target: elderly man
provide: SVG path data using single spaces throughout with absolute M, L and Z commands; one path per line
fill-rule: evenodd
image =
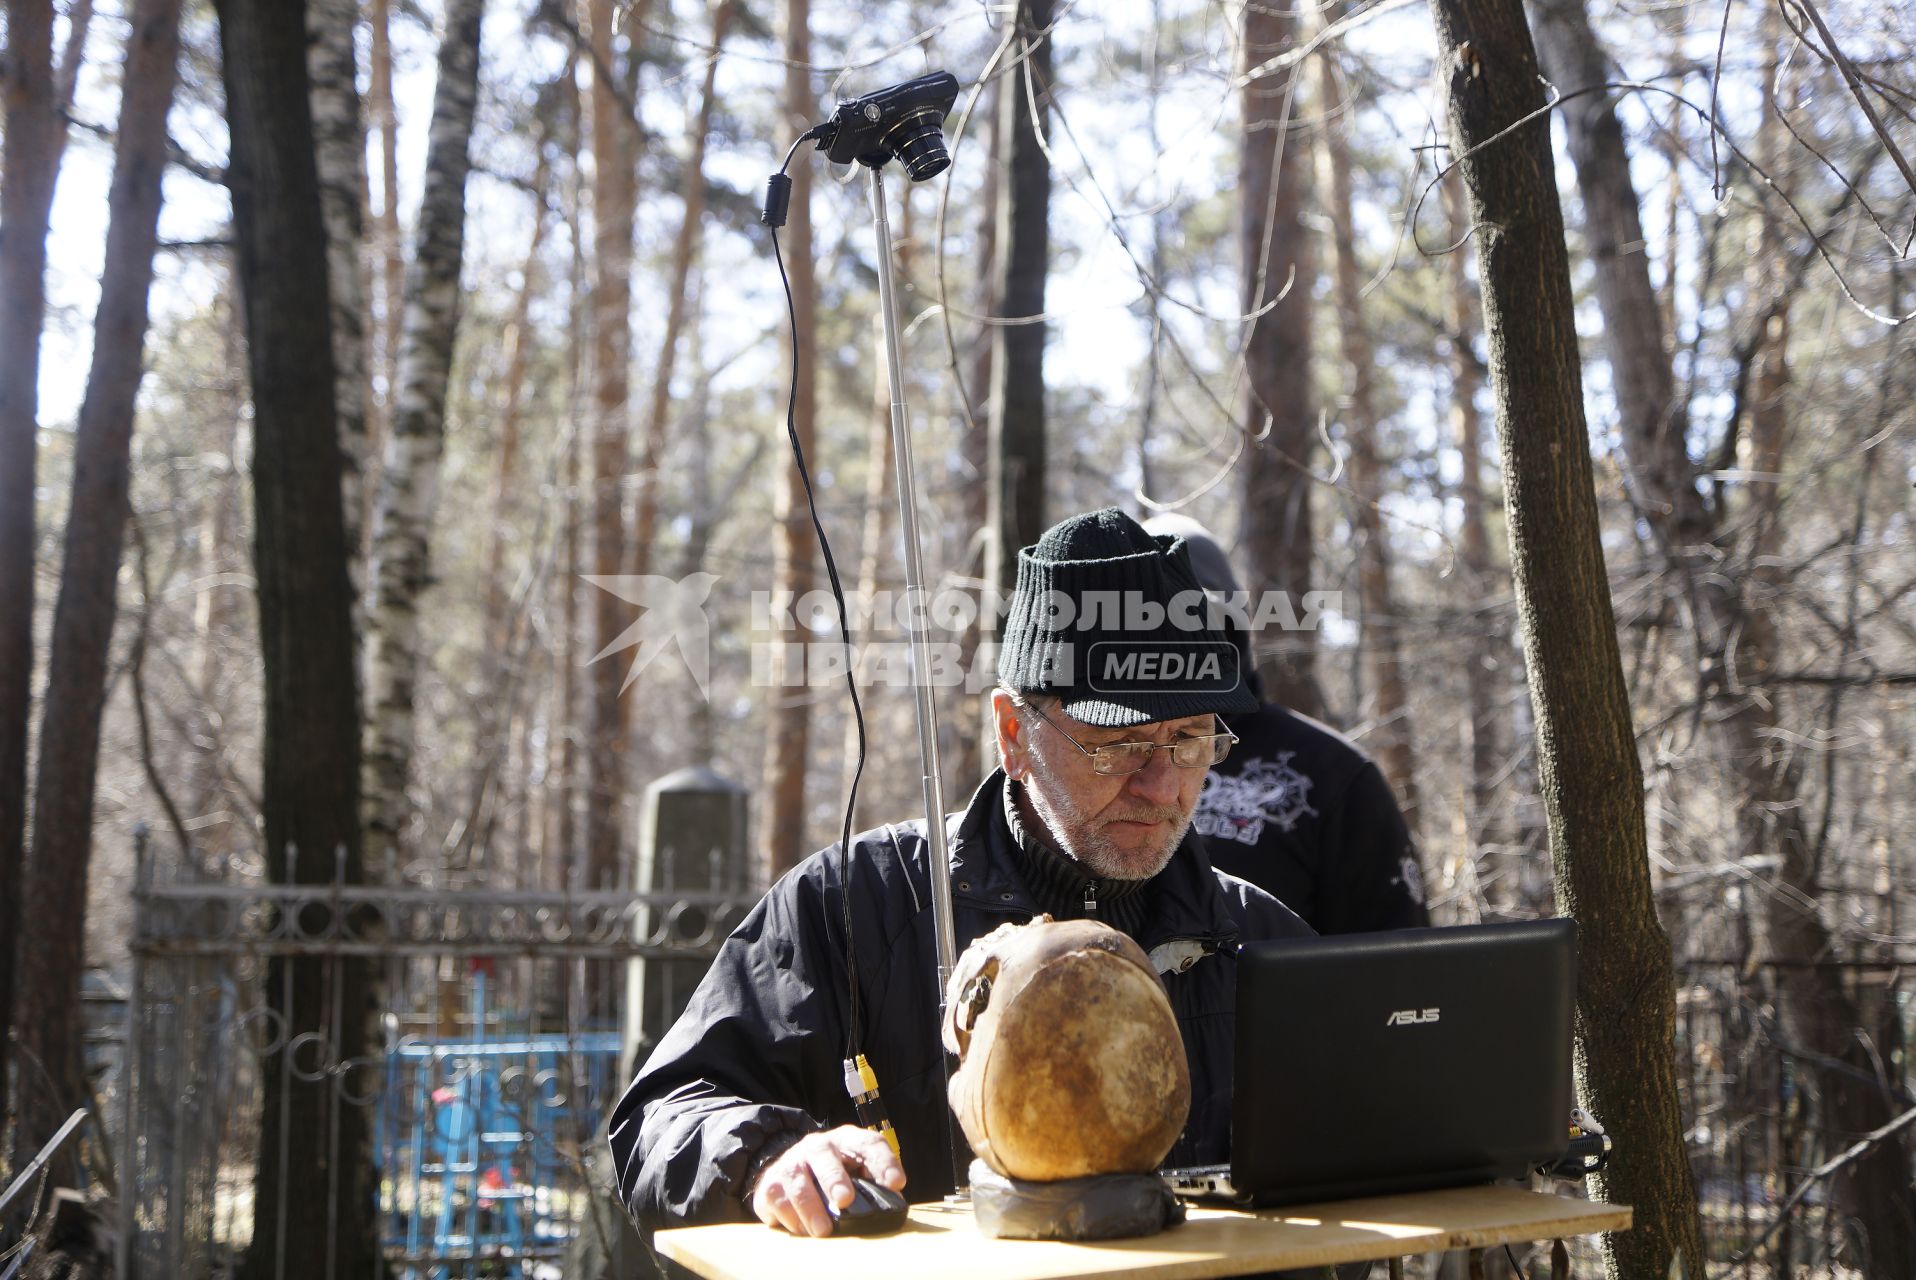
M 1216 717 L 1255 709 L 1227 640 L 1171 607 L 1199 591 L 1183 542 L 1151 536 L 1115 507 L 1064 521 L 1022 552 L 991 702 L 1001 764 L 948 826 L 958 949 L 1007 920 L 1097 918 L 1131 935 L 1159 968 L 1187 1050 L 1193 1091 L 1189 1122 L 1167 1162 L 1181 1166 L 1229 1159 L 1236 942 L 1310 933 L 1291 911 L 1255 887 L 1214 870 L 1189 826 L 1209 767 L 1225 757 L 1232 740 Z M 927 843 L 920 822 L 884 826 L 854 838 L 848 886 L 836 847 L 812 856 L 780 881 L 725 944 L 682 1018 L 666 1035 L 615 1109 L 610 1137 L 626 1207 L 644 1228 L 756 1217 L 791 1232 L 823 1236 L 833 1229 L 827 1203 L 850 1204 L 854 1172 L 923 1200 L 945 1195 L 968 1157 L 948 1118 L 940 1037 Z M 857 1125 L 840 1064 L 854 1039 L 875 1068 L 902 1149 L 902 1163 L 876 1134 Z M 849 1029 L 848 981 L 858 984 L 860 1025 Z M 857 972 L 848 974 L 846 929 L 852 930 Z

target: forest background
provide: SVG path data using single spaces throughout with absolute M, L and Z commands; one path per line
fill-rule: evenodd
M 778 632 L 754 595 L 824 586 L 785 437 L 788 376 L 824 522 L 849 587 L 901 591 L 871 224 L 861 175 L 800 155 L 797 212 L 783 242 L 799 321 L 794 349 L 759 207 L 765 176 L 832 102 L 941 67 L 960 77 L 946 176 L 889 189 L 926 558 L 935 584 L 975 591 L 1053 519 L 1106 504 L 1191 515 L 1215 530 L 1252 588 L 1331 592 L 1321 627 L 1260 637 L 1272 686 L 1376 755 L 1413 821 L 1439 922 L 1525 917 L 1552 906 L 1551 812 L 1510 551 L 1505 470 L 1543 407 L 1498 394 L 1501 335 L 1480 310 L 1482 236 L 1445 95 L 1484 53 L 1406 0 L 1299 10 L 1193 3 L 815 6 L 757 3 L 314 0 L 307 57 L 342 485 L 336 540 L 279 552 L 346 569 L 357 675 L 324 688 L 365 759 L 355 858 L 368 878 L 450 888 L 624 885 L 648 781 L 703 763 L 749 787 L 759 882 L 836 838 L 853 751 L 842 682 L 780 683 L 774 641 L 834 638 L 829 615 Z M 1563 633 L 1597 667 L 1620 662 L 1641 776 L 1646 882 L 1673 954 L 1677 1014 L 1732 979 L 1748 1017 L 1734 1044 L 1679 1035 L 1686 1150 L 1699 1170 L 1755 1124 L 1777 1135 L 1762 1173 L 1779 1189 L 1897 1118 L 1837 1180 L 1860 1228 L 1826 1253 L 1867 1274 L 1916 1256 L 1909 1192 L 1912 686 L 1916 685 L 1910 247 L 1916 228 L 1916 11 L 1904 4 L 1533 3 L 1528 7 L 1552 111 L 1591 471 L 1612 636 Z M 73 1037 L 36 1021 L 89 967 L 124 969 L 133 824 L 152 826 L 159 855 L 238 878 L 273 877 L 268 689 L 257 452 L 230 130 L 233 4 L 7 5 L 5 437 L 0 868 L 16 1033 L 60 1059 Z M 593 663 L 656 599 L 600 589 L 585 575 L 658 575 L 705 592 L 710 670 L 670 648 L 625 679 L 627 653 Z M 909 688 L 866 687 L 870 749 L 859 826 L 921 809 Z M 1810 1078 L 1833 1061 L 1870 1097 L 1822 1126 L 1789 1126 L 1790 1092 L 1757 1101 L 1724 1092 L 1756 1053 L 1782 1054 L 1820 1105 L 1843 1090 Z M 974 696 L 941 691 L 947 796 L 966 796 L 982 765 Z M 25 286 L 33 240 L 44 257 L 44 310 Z M 984 636 L 953 630 L 968 664 Z

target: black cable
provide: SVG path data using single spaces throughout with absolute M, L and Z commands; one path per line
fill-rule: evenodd
M 1520 1280 L 1528 1280 L 1527 1276 L 1515 1257 L 1510 1245 L 1506 1243 L 1504 1247 L 1509 1264 Z
M 838 571 L 817 507 L 813 486 L 795 423 L 798 365 L 795 305 L 779 242 L 777 225 L 771 225 L 771 241 L 784 292 L 793 339 L 787 418 L 788 439 L 806 496 L 811 520 L 820 546 L 836 608 L 846 661 L 846 680 L 856 727 L 857 750 L 844 813 L 840 846 L 840 888 L 848 981 L 848 1012 L 845 1058 L 857 1057 L 860 1002 L 850 890 L 851 880 L 850 848 L 857 793 L 866 760 L 866 729 L 857 688 L 847 608 Z M 788 153 L 777 177 L 782 177 L 798 147 L 815 136 L 816 129 L 800 137 Z

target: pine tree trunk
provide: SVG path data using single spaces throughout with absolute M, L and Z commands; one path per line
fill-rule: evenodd
M 656 560 L 654 544 L 657 534 L 660 479 L 667 439 L 672 380 L 690 305 L 691 273 L 698 258 L 706 204 L 705 155 L 716 103 L 716 79 L 722 47 L 738 10 L 738 0 L 720 0 L 713 12 L 711 47 L 682 178 L 684 216 L 675 235 L 667 293 L 667 313 L 650 394 L 639 459 L 635 528 L 632 540 L 636 574 L 649 574 Z
M 46 241 L 51 205 L 67 135 L 64 114 L 72 101 L 93 11 L 91 0 L 76 0 L 68 11 L 69 35 L 57 71 L 51 60 L 52 8 L 42 0 L 8 0 L 9 38 L 0 52 L 0 86 L 4 86 L 5 127 L 0 146 L 0 295 L 8 301 L 0 310 L 0 599 L 12 603 L 0 621 L 0 1108 L 6 1103 L 21 881 L 24 862 L 29 724 L 34 657 L 33 650 L 38 363 L 45 308 Z
M 368 445 L 367 404 L 370 391 L 366 360 L 365 299 L 361 272 L 362 232 L 362 194 L 366 186 L 365 135 L 357 89 L 356 31 L 358 0 L 311 0 L 308 11 L 310 76 L 316 153 L 326 227 L 337 387 L 335 399 L 343 458 L 345 514 L 349 539 L 357 548 L 370 505 L 365 491 Z M 363 567 L 357 555 L 350 566 L 356 594 L 363 588 Z
M 361 882 L 359 715 L 335 394 L 325 233 L 310 112 L 303 5 L 221 0 L 218 6 L 231 152 L 231 183 L 254 409 L 253 492 L 263 694 L 262 808 L 269 875 L 308 883 Z M 243 1273 L 253 1280 L 303 1280 L 375 1273 L 374 1188 L 365 1109 L 338 1103 L 331 1081 L 301 1085 L 276 1053 L 260 1060 L 264 1097 L 253 1205 L 254 1233 Z M 273 959 L 262 987 L 289 1045 L 309 1032 L 331 1040 L 329 1013 L 367 1007 L 367 972 L 359 961 Z M 332 1049 L 339 1061 L 365 1053 L 365 1019 L 343 1016 Z M 336 1213 L 314 1187 L 337 1186 Z
M 1368 742 L 1396 794 L 1410 831 L 1417 832 L 1419 814 L 1408 698 L 1401 665 L 1397 609 L 1390 582 L 1391 555 L 1379 503 L 1383 497 L 1384 470 L 1376 443 L 1380 428 L 1375 402 L 1376 371 L 1371 339 L 1362 311 L 1361 287 L 1352 222 L 1352 184 L 1346 113 L 1330 108 L 1341 98 L 1333 51 L 1318 55 L 1320 97 L 1326 108 L 1323 141 L 1329 214 L 1332 228 L 1333 286 L 1341 349 L 1349 383 L 1344 435 L 1350 452 L 1351 484 L 1357 496 L 1351 514 L 1358 542 L 1361 642 L 1372 702 L 1369 720 L 1375 725 Z
M 1708 519 L 1694 485 L 1685 444 L 1685 419 L 1666 349 L 1663 317 L 1650 282 L 1639 204 L 1631 180 L 1622 130 L 1609 95 L 1597 91 L 1569 99 L 1561 109 L 1570 154 L 1578 173 L 1586 248 L 1597 267 L 1595 288 L 1603 315 L 1634 317 L 1626 328 L 1607 322 L 1603 332 L 1636 497 L 1668 549 L 1680 552 L 1708 539 Z M 1583 0 L 1531 0 L 1538 54 L 1546 76 L 1566 94 L 1611 80 L 1602 46 L 1592 32 Z
M 546 141 L 541 137 L 532 181 L 533 223 L 503 340 L 505 359 L 492 494 L 493 523 L 488 542 L 484 577 L 486 641 L 494 674 L 503 658 L 512 623 L 506 607 L 505 552 L 509 522 L 504 518 L 517 484 L 524 400 L 533 341 L 530 322 L 531 305 L 538 293 L 539 260 L 549 224 L 546 208 L 551 169 Z
M 1831 935 L 1815 905 L 1825 888 L 1801 818 L 1802 758 L 1787 747 L 1791 734 L 1774 694 L 1760 688 L 1778 664 L 1772 599 L 1785 588 L 1774 565 L 1781 540 L 1778 484 L 1760 478 L 1751 485 L 1749 503 L 1733 522 L 1705 504 L 1682 440 L 1683 414 L 1673 406 L 1675 378 L 1665 346 L 1663 312 L 1651 283 L 1620 123 L 1607 96 L 1590 93 L 1566 106 L 1566 121 L 1625 435 L 1638 459 L 1635 467 L 1651 518 L 1673 567 L 1692 584 L 1699 645 L 1728 710 L 1714 718 L 1743 790 L 1738 811 L 1741 857 L 1775 853 L 1778 885 L 1763 901 L 1769 955 L 1780 963 L 1777 1019 L 1791 1048 L 1873 1073 L 1873 1063 L 1854 1033 L 1863 1020 L 1838 971 L 1823 962 L 1837 958 Z M 1745 437 L 1751 455 L 1745 472 L 1762 478 L 1779 473 L 1787 440 L 1788 294 L 1774 279 L 1788 252 L 1774 223 L 1762 221 L 1750 246 L 1749 293 L 1761 335 L 1755 351 Z M 1833 1204 L 1863 1228 L 1873 1275 L 1916 1274 L 1916 1214 L 1908 1198 L 1908 1147 L 1894 1138 L 1834 1178 Z M 1532 0 L 1548 71 L 1565 92 L 1605 81 L 1606 64 L 1581 0 Z M 1887 1093 L 1828 1070 L 1816 1077 L 1827 1142 L 1843 1146 L 1894 1117 Z M 1783 174 L 1789 142 L 1767 96 L 1757 144 L 1765 172 Z M 1751 530 L 1743 573 L 1723 573 L 1716 563 L 1739 529 Z M 1771 14 L 1763 43 L 1772 51 L 1782 35 Z
M 79 1015 L 88 870 L 92 848 L 93 804 L 121 555 L 129 501 L 131 434 L 142 366 L 165 155 L 165 121 L 177 81 L 180 0 L 139 0 L 130 16 L 104 263 L 89 374 L 74 441 L 74 470 L 60 586 L 50 641 L 48 680 L 41 725 L 31 848 L 20 894 L 19 1043 L 50 1075 L 55 1096 L 31 1086 L 41 1073 L 22 1071 L 15 1150 L 29 1157 L 87 1095 L 82 1069 Z
M 1053 0 L 1017 0 L 1011 70 L 1000 90 L 1009 97 L 998 110 L 997 154 L 1001 171 L 995 239 L 999 255 L 995 287 L 1001 319 L 1012 320 L 1042 316 L 1045 310 L 1051 172 L 1038 133 L 1049 130 L 1048 108 L 1053 89 L 1051 28 L 1057 15 Z M 988 554 L 987 581 L 1008 592 L 1015 584 L 1019 549 L 1035 543 L 1046 528 L 1047 455 L 1044 354 L 1049 324 L 1041 320 L 993 327 L 992 378 L 989 406 Z
M 64 127 L 58 111 L 51 54 L 53 8 L 44 0 L 7 0 L 8 31 L 4 54 L 5 131 L 0 159 L 0 293 L 7 301 L 0 309 L 0 599 L 10 603 L 0 614 L 0 1106 L 4 1106 L 10 1048 L 26 804 L 28 733 L 34 660 L 33 650 L 38 363 L 45 308 L 44 280 L 48 223 Z
M 808 853 L 805 798 L 810 734 L 808 689 L 782 687 L 782 669 L 775 663 L 768 714 L 767 747 L 764 770 L 766 852 L 765 883 L 770 884 Z M 790 211 L 782 239 L 794 313 L 791 356 L 796 375 L 791 426 L 811 468 L 816 471 L 816 290 L 810 198 L 814 160 L 794 164 Z M 787 460 L 776 494 L 775 590 L 798 599 L 814 585 L 813 537 L 803 487 L 794 464 Z M 784 91 L 784 132 L 794 138 L 816 121 L 818 106 L 809 75 L 810 45 L 808 0 L 785 0 L 783 42 L 787 67 Z M 781 635 L 776 640 L 797 645 L 802 635 Z
M 1292 134 L 1293 96 L 1299 84 L 1293 68 L 1261 74 L 1248 83 L 1240 96 L 1243 133 L 1239 163 L 1239 236 L 1242 309 L 1250 319 L 1243 341 L 1246 381 L 1243 519 L 1240 532 L 1253 602 L 1267 591 L 1287 592 L 1300 611 L 1303 594 L 1313 588 L 1312 479 L 1309 470 L 1316 433 L 1310 370 L 1310 300 L 1313 265 L 1300 215 L 1309 151 Z M 1326 707 L 1315 673 L 1315 633 L 1266 628 L 1253 637 L 1266 697 L 1309 715 L 1323 717 Z M 1296 44 L 1298 17 L 1288 7 L 1246 2 L 1243 12 L 1243 62 L 1248 73 L 1290 49 Z
M 1547 114 L 1536 118 L 1462 162 L 1478 244 L 1496 423 L 1502 449 L 1511 556 L 1536 722 L 1540 781 L 1550 828 L 1558 907 L 1580 925 L 1576 1061 L 1580 1097 L 1615 1137 L 1616 1153 L 1592 1189 L 1635 1208 L 1634 1229 L 1602 1238 L 1606 1269 L 1611 1277 L 1663 1277 L 1678 1254 L 1691 1278 L 1705 1274 L 1695 1190 L 1684 1147 L 1674 1062 L 1674 993 L 1669 943 L 1658 922 L 1650 885 L 1641 780 L 1601 545 L 1562 220 L 1554 184 Z M 1540 110 L 1544 98 L 1520 0 L 1432 0 L 1442 76 L 1448 87 L 1453 152 L 1459 156 Z
M 1777 1022 L 1789 1047 L 1846 1065 L 1854 1074 L 1799 1066 L 1800 1078 L 1813 1079 L 1826 1151 L 1842 1150 L 1902 1111 L 1881 1071 L 1891 1055 L 1865 1039 L 1875 1030 L 1831 961 L 1845 959 L 1819 904 L 1830 888 L 1806 824 L 1803 785 L 1806 762 L 1777 691 L 1762 688 L 1780 667 L 1776 607 L 1793 589 L 1781 562 L 1785 528 L 1780 477 L 1790 439 L 1790 291 L 1777 282 L 1778 267 L 1791 254 L 1777 219 L 1759 211 L 1745 276 L 1760 328 L 1752 361 L 1739 468 L 1747 478 L 1747 498 L 1729 526 L 1748 532 L 1742 574 L 1725 575 L 1742 587 L 1740 596 L 1722 592 L 1720 633 L 1735 637 L 1725 669 L 1731 713 L 1722 719 L 1729 757 L 1744 787 L 1738 827 L 1742 856 L 1774 852 L 1778 859 L 1777 883 L 1763 899 L 1766 942 L 1777 967 Z M 1848 1219 L 1836 1256 L 1871 1279 L 1916 1276 L 1916 1195 L 1912 1195 L 1910 1169 L 1916 1149 L 1904 1130 L 1832 1177 L 1830 1207 Z M 1772 176 L 1785 173 L 1793 143 L 1767 92 L 1756 139 L 1757 161 Z M 1779 47 L 1788 37 L 1776 12 L 1766 11 L 1761 23 L 1766 86 L 1776 86 Z M 1727 541 L 1728 530 L 1711 529 L 1717 543 Z
M 614 39 L 615 5 L 609 0 L 587 0 L 591 72 L 590 125 L 593 166 L 593 264 L 592 311 L 594 385 L 590 564 L 594 574 L 615 575 L 626 571 L 626 532 L 622 491 L 629 453 L 630 286 L 638 131 L 631 104 L 621 99 Z M 586 754 L 585 862 L 582 888 L 606 888 L 623 881 L 620 853 L 625 824 L 627 722 L 620 697 L 625 661 L 611 654 L 589 667 L 588 696 L 589 735 Z M 629 624 L 624 603 L 607 591 L 592 592 L 592 654 L 604 651 Z
M 483 0 L 452 0 L 448 7 L 441 46 L 412 274 L 408 281 L 397 399 L 381 477 L 371 560 L 372 604 L 368 620 L 366 796 L 367 860 L 381 869 L 402 859 L 407 850 L 408 786 L 413 751 L 417 675 L 420 663 L 420 600 L 432 581 L 430 544 L 444 440 L 446 404 L 458 320 L 469 152 L 476 99 Z

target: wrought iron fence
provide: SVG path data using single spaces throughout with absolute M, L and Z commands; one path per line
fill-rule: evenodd
M 1677 988 L 1677 1046 L 1691 1164 L 1695 1176 L 1712 1278 L 1861 1275 L 1856 1242 L 1862 1230 L 1835 1206 L 1827 1183 L 1803 1186 L 1817 1166 L 1843 1151 L 1862 1135 L 1828 1132 L 1825 1109 L 1814 1105 L 1818 1062 L 1777 1034 L 1779 1001 L 1789 998 L 1772 964 L 1725 960 L 1688 963 L 1679 969 Z M 1882 1088 L 1907 1097 L 1913 1080 L 1908 1046 L 1916 1042 L 1916 985 L 1907 966 L 1881 962 L 1824 961 L 1839 974 L 1881 1047 Z
M 125 1085 L 120 1098 L 121 1277 L 197 1279 L 232 1274 L 261 1225 L 277 1246 L 273 1264 L 253 1274 L 287 1274 L 286 1248 L 326 1250 L 321 1274 L 358 1277 L 349 1243 L 285 1228 L 287 1222 L 372 1222 L 378 1270 L 408 1280 L 487 1276 L 545 1280 L 603 1271 L 625 1245 L 622 1214 L 604 1212 L 612 1177 L 600 1156 L 605 1110 L 617 1096 L 633 1055 L 678 1010 L 703 966 L 757 898 L 741 882 L 710 891 L 522 892 L 344 883 L 293 885 L 159 869 L 141 846 L 137 860 Z M 262 1131 L 279 1134 L 277 1177 L 260 1178 Z M 297 966 L 319 994 L 316 1006 L 293 991 Z M 307 1153 L 318 1167 L 286 1167 L 288 1148 Z M 375 1008 L 350 1008 L 356 989 L 376 993 Z M 315 1275 L 309 1255 L 293 1270 Z M 354 988 L 351 965 L 369 980 Z

